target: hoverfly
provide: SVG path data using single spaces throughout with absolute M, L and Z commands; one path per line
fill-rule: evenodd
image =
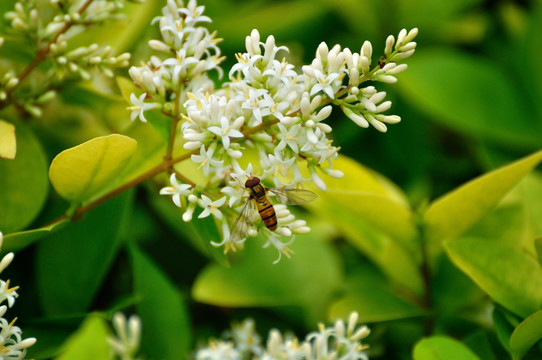
M 233 224 L 231 234 L 231 241 L 235 242 L 245 237 L 247 232 L 252 225 L 252 216 L 255 210 L 257 209 L 262 221 L 269 230 L 273 231 L 277 229 L 277 219 L 275 211 L 267 196 L 268 190 L 277 196 L 278 201 L 286 205 L 299 205 L 307 203 L 316 199 L 317 195 L 309 190 L 288 188 L 268 188 L 263 185 L 258 177 L 250 176 L 245 183 L 245 189 L 249 191 L 250 195 L 237 218 Z

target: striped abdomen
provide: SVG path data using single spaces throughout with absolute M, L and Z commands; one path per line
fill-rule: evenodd
M 277 226 L 277 220 L 275 212 L 273 206 L 269 201 L 266 194 L 266 190 L 264 186 L 260 183 L 260 179 L 256 177 L 251 177 L 246 181 L 245 185 L 251 194 L 251 198 L 256 201 L 257 207 L 259 214 L 267 228 L 272 231 L 276 230 Z
M 268 229 L 272 231 L 276 230 L 277 226 L 277 220 L 275 211 L 272 204 L 269 201 L 265 195 L 255 199 L 260 216 L 262 220 Z

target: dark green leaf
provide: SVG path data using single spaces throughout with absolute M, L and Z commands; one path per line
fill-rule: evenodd
M 519 92 L 515 90 L 516 86 L 507 75 L 508 73 L 484 59 L 450 50 L 419 51 L 409 62 L 409 69 L 401 75 L 401 79 L 398 84 L 404 95 L 422 110 L 430 114 L 434 120 L 470 135 L 526 149 L 538 149 L 540 144 L 539 134 L 542 129 L 542 125 L 526 112 L 527 107 Z
M 39 242 L 37 253 L 37 279 L 41 302 L 46 313 L 50 315 L 67 314 L 86 311 L 91 304 L 111 263 L 115 256 L 120 244 L 119 234 L 122 226 L 127 224 L 131 208 L 131 191 L 108 202 L 85 215 L 82 220 L 68 224 L 64 229 L 53 234 L 44 241 Z
M 152 354 L 153 359 L 183 359 L 187 357 L 191 344 L 191 337 L 188 313 L 185 302 L 178 290 L 156 265 L 149 260 L 140 250 L 132 246 L 131 253 L 133 261 L 134 287 L 136 294 L 142 299 L 137 305 L 137 312 L 142 321 L 142 353 Z
M 47 166 L 47 160 L 38 140 L 29 128 L 21 124 L 16 124 L 17 153 L 14 160 L 0 159 L 0 230 L 5 234 L 23 229 L 31 223 L 39 213 L 46 199 L 48 191 Z

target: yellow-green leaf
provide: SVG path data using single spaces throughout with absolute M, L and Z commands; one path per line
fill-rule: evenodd
M 61 354 L 54 359 L 59 360 L 83 360 L 110 359 L 110 350 L 106 340 L 108 333 L 107 323 L 97 315 L 91 315 L 85 319 L 81 326 L 67 341 L 64 345 Z
M 426 237 L 431 241 L 437 242 L 456 237 L 462 234 L 489 212 L 508 192 L 542 160 L 542 150 L 531 155 L 481 176 L 446 194 L 432 203 L 425 214 Z
M 521 356 L 524 354 L 535 344 L 542 338 L 542 310 L 539 310 L 528 317 L 515 328 L 510 338 L 510 347 L 513 352 Z
M 446 242 L 445 247 L 452 261 L 464 272 L 483 290 L 496 301 L 519 316 L 525 317 L 541 308 L 542 304 L 542 269 L 536 260 L 515 245 L 478 238 L 470 237 L 465 237 Z
M 0 120 L 0 158 L 7 159 L 14 159 L 16 154 L 16 144 L 15 127 L 10 123 Z
M 425 338 L 418 342 L 414 348 L 413 353 L 413 360 L 419 360 L 479 360 L 479 357 L 474 354 L 468 347 L 456 340 L 445 336 L 433 336 L 428 338 Z
M 72 202 L 80 202 L 87 200 L 111 187 L 119 179 L 119 175 L 129 161 L 137 146 L 137 142 L 133 139 L 123 135 L 113 134 L 106 136 L 95 138 L 77 146 L 66 150 L 62 152 L 54 158 L 49 171 L 49 176 L 55 190 L 64 198 Z

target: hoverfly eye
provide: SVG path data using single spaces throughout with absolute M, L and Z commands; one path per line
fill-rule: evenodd
M 247 179 L 245 183 L 245 187 L 247 188 L 251 188 L 259 184 L 260 183 L 260 179 L 257 177 L 254 177 Z

